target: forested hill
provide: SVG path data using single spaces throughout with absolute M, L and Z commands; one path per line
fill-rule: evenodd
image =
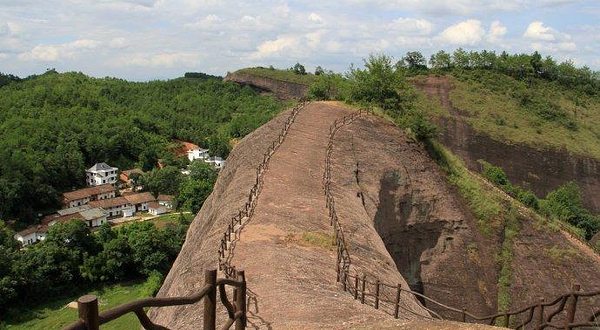
M 243 136 L 272 118 L 282 107 L 275 99 L 259 95 L 250 89 L 207 76 L 141 83 L 112 78 L 92 78 L 80 73 L 49 73 L 23 80 L 3 74 L 8 82 L 0 88 L 0 220 L 18 219 L 22 222 L 33 222 L 40 211 L 58 206 L 60 192 L 85 185 L 85 168 L 97 162 L 105 162 L 123 169 L 136 165 L 148 169 L 154 167 L 158 158 L 169 158 L 168 150 L 175 139 L 189 141 L 211 149 L 211 155 L 228 156 L 230 139 Z

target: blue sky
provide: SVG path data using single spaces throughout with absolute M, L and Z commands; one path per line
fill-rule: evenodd
M 199 0 L 0 0 L 0 71 L 25 76 L 52 68 L 62 71 L 80 71 L 96 77 L 113 76 L 134 80 L 175 78 L 187 71 L 198 71 L 219 75 L 243 67 L 260 65 L 286 68 L 299 61 L 311 69 L 318 65 L 339 72 L 346 71 L 351 63 L 359 64 L 371 53 L 384 53 L 399 59 L 406 51 L 419 50 L 427 56 L 440 49 L 450 51 L 457 48 L 531 53 L 536 50 L 562 61 L 567 59 L 600 71 L 600 1 L 555 0 L 337 0 L 255 1 Z

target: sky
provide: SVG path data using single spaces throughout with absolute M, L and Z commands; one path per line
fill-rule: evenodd
M 54 68 L 60 72 L 76 70 L 95 77 L 110 76 L 139 81 L 175 78 L 188 71 L 201 72 L 222 76 L 243 67 L 272 65 L 279 68 L 287 68 L 299 61 L 311 71 L 317 66 L 344 73 L 352 63 L 359 65 L 372 53 L 383 53 L 399 59 L 408 51 L 418 50 L 428 57 L 438 50 L 451 51 L 459 47 L 469 50 L 488 50 L 531 53 L 536 50 L 561 61 L 569 59 L 579 66 L 586 65 L 595 70 L 600 70 L 600 1 L 560 0 L 299 0 L 292 1 L 266 0 L 243 1 L 221 0 L 0 0 L 0 72 L 25 76 Z

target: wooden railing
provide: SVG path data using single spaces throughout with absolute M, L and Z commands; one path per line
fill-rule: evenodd
M 403 288 L 401 284 L 390 284 L 382 282 L 377 278 L 351 269 L 351 258 L 345 238 L 343 227 L 339 220 L 336 210 L 335 198 L 332 193 L 331 169 L 334 137 L 336 132 L 342 127 L 355 121 L 360 117 L 372 114 L 371 110 L 361 110 L 360 110 L 335 121 L 330 128 L 323 178 L 323 184 L 330 221 L 333 231 L 337 254 L 336 270 L 337 281 L 341 283 L 343 290 L 350 293 L 354 298 L 362 303 L 371 305 L 376 309 L 381 309 L 385 303 L 388 307 L 387 312 L 396 318 L 400 318 L 401 294 L 409 294 L 420 300 L 435 305 L 438 309 L 457 316 L 453 320 L 465 322 L 487 323 L 493 325 L 500 325 L 522 330 L 527 329 L 534 329 L 539 330 L 549 328 L 563 329 L 567 330 L 586 327 L 600 328 L 600 307 L 590 310 L 588 316 L 582 315 L 584 311 L 578 308 L 580 298 L 600 298 L 600 291 L 586 292 L 580 292 L 580 285 L 575 285 L 570 293 L 564 294 L 549 302 L 540 301 L 522 309 L 485 316 L 477 316 L 463 309 L 451 307 L 407 288 Z M 442 319 L 435 311 L 425 308 L 434 317 Z
M 238 271 L 236 280 L 225 278 L 217 279 L 217 270 L 207 270 L 205 274 L 205 286 L 197 293 L 189 296 L 161 298 L 145 298 L 137 300 L 115 307 L 99 314 L 97 297 L 90 295 L 81 296 L 78 300 L 78 306 L 79 320 L 62 329 L 65 330 L 99 330 L 100 325 L 107 323 L 129 313 L 134 313 L 145 330 L 170 330 L 165 327 L 152 322 L 146 314 L 145 308 L 173 306 L 194 304 L 204 299 L 203 330 L 216 330 L 216 298 L 218 289 L 221 302 L 227 310 L 228 318 L 226 322 L 220 329 L 224 330 L 229 329 L 235 323 L 235 330 L 244 330 L 247 324 L 246 307 L 246 282 L 244 272 Z M 232 286 L 234 290 L 234 303 L 230 302 L 227 296 L 226 286 Z
M 264 178 L 271 158 L 275 152 L 284 141 L 291 126 L 298 114 L 309 102 L 302 102 L 294 107 L 285 122 L 277 138 L 268 148 L 264 154 L 262 162 L 258 166 L 256 172 L 256 180 L 249 192 L 248 199 L 244 206 L 236 215 L 231 218 L 230 222 L 221 239 L 218 251 L 218 260 L 219 270 L 223 271 L 228 278 L 236 275 L 235 266 L 230 265 L 233 257 L 233 252 L 236 243 L 240 236 L 241 231 L 245 225 L 250 219 L 254 213 L 258 198 L 264 184 Z

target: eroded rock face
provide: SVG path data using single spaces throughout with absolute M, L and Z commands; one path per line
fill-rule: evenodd
M 340 176 L 335 178 L 349 194 L 345 197 L 363 208 L 375 227 L 397 267 L 412 289 L 436 300 L 455 306 L 463 307 L 482 315 L 490 314 L 496 310 L 496 291 L 497 276 L 493 259 L 495 242 L 488 244 L 478 230 L 473 217 L 433 162 L 421 146 L 406 138 L 398 128 L 382 120 L 371 117 L 361 119 L 337 132 L 333 160 L 334 164 L 347 164 L 336 172 Z M 426 303 L 427 307 L 443 314 L 442 310 Z M 360 237 L 360 232 L 350 234 L 350 245 L 355 235 Z M 363 198 L 351 197 L 350 193 Z M 346 205 L 338 203 L 338 208 Z
M 259 91 L 268 92 L 273 93 L 278 98 L 284 100 L 295 99 L 297 100 L 305 98 L 306 95 L 309 89 L 309 86 L 305 85 L 282 81 L 264 77 L 261 77 L 253 75 L 240 73 L 228 73 L 227 76 L 222 80 L 235 82 L 244 85 L 248 85 Z
M 489 235 L 483 234 L 466 205 L 430 158 L 422 147 L 406 138 L 399 129 L 381 120 L 372 118 L 361 119 L 339 131 L 336 136 L 333 163 L 338 165 L 333 180 L 342 186 L 344 203 L 337 203 L 337 208 L 362 207 L 373 223 L 400 272 L 413 290 L 455 308 L 465 308 L 479 315 L 489 315 L 497 312 L 498 288 L 501 265 L 498 257 L 505 242 L 504 232 L 509 220 L 508 215 L 502 214 L 500 222 Z M 573 283 L 581 284 L 583 291 L 600 290 L 600 257 L 586 246 L 562 232 L 553 230 L 521 211 L 515 215 L 518 233 L 510 245 L 512 256 L 509 268 L 508 298 L 511 311 L 537 303 L 539 298 L 553 299 L 570 291 Z M 582 310 L 591 310 L 600 305 L 600 299 L 581 299 Z M 353 242 L 360 242 L 360 231 L 349 233 L 351 249 L 360 250 L 363 245 L 352 247 Z M 443 310 L 425 301 L 426 306 L 443 315 Z M 348 221 L 353 221 L 349 212 L 345 212 Z M 456 315 L 444 314 L 455 319 Z
M 543 150 L 524 145 L 518 145 L 496 140 L 485 134 L 475 131 L 465 120 L 466 112 L 454 107 L 449 97 L 449 92 L 453 88 L 451 83 L 448 79 L 440 78 L 430 78 L 424 82 L 418 83 L 417 87 L 440 99 L 442 106 L 447 107 L 453 118 L 440 118 L 434 119 L 441 129 L 440 142 L 464 159 L 469 169 L 478 171 L 480 167 L 477 161 L 482 159 L 494 165 L 502 167 L 511 181 L 516 184 L 532 190 L 540 197 L 544 197 L 549 192 L 570 181 L 576 181 L 581 187 L 584 199 L 584 204 L 594 212 L 600 212 L 600 163 L 597 159 L 570 154 L 564 150 L 548 149 Z

